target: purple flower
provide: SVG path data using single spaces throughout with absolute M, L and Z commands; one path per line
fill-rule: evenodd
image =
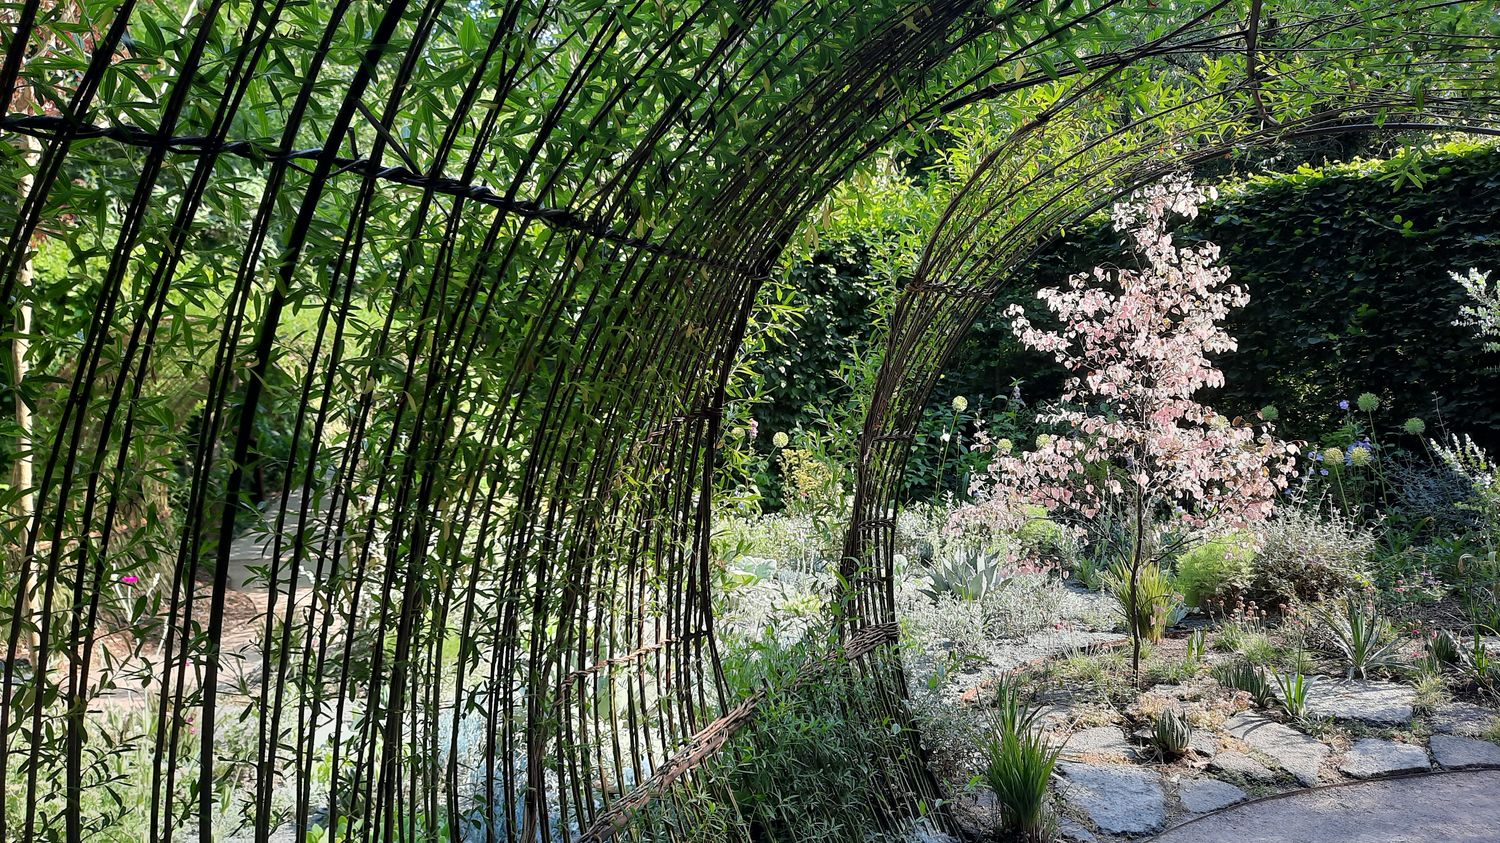
M 1348 400 L 1341 400 L 1338 404 L 1339 409 L 1345 411 L 1349 410 L 1350 404 Z
M 1321 469 L 1319 473 L 1323 476 L 1327 476 L 1330 472 L 1326 469 Z

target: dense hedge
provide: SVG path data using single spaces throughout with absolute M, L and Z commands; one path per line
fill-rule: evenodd
M 1194 221 L 1177 229 L 1179 239 L 1216 241 L 1237 281 L 1248 286 L 1252 302 L 1230 320 L 1241 350 L 1220 359 L 1228 384 L 1211 401 L 1228 414 L 1250 414 L 1268 403 L 1278 406 L 1281 432 L 1291 438 L 1315 440 L 1343 420 L 1336 403 L 1369 391 L 1383 399 L 1382 422 L 1393 427 L 1411 415 L 1470 434 L 1491 447 L 1500 447 L 1500 355 L 1486 352 L 1470 329 L 1453 325 L 1465 296 L 1448 272 L 1474 268 L 1500 270 L 1500 147 L 1447 148 L 1422 162 L 1420 185 L 1396 175 L 1409 171 L 1410 161 L 1353 163 L 1253 179 L 1227 190 Z M 984 314 L 938 385 L 914 450 L 907 483 L 909 495 L 923 497 L 934 488 L 939 462 L 944 462 L 944 486 L 956 489 L 963 481 L 958 449 L 940 439 L 954 422 L 951 398 L 963 394 L 972 412 L 987 415 L 998 435 L 1028 436 L 1027 411 L 1058 394 L 1063 376 L 1049 358 L 1020 348 L 1001 313 L 1012 302 L 1022 303 L 1040 325 L 1048 319 L 1031 292 L 1094 265 L 1131 263 L 1120 237 L 1098 216 L 1047 247 L 1016 274 L 1017 286 Z M 894 282 L 872 267 L 865 243 L 832 242 L 786 275 L 803 322 L 784 341 L 771 344 L 761 362 L 768 402 L 754 411 L 764 431 L 816 428 L 813 413 L 851 400 L 846 371 L 852 359 L 870 348 L 880 296 Z M 1028 409 L 1006 399 L 1018 385 Z
M 1176 234 L 1182 239 L 1209 239 L 1219 244 L 1236 280 L 1250 289 L 1251 304 L 1231 318 L 1230 330 L 1239 340 L 1240 350 L 1221 359 L 1228 383 L 1212 401 L 1229 414 L 1247 414 L 1268 403 L 1279 407 L 1284 434 L 1313 440 L 1343 419 L 1336 403 L 1370 391 L 1381 397 L 1389 425 L 1414 415 L 1472 435 L 1494 447 L 1500 443 L 1500 356 L 1486 351 L 1469 328 L 1453 325 L 1465 295 L 1448 273 L 1473 267 L 1500 272 L 1500 147 L 1482 146 L 1442 150 L 1421 164 L 1421 185 L 1397 177 L 1410 163 L 1397 161 L 1351 164 L 1254 179 L 1228 191 Z M 1041 308 L 1029 292 L 1089 266 L 1131 261 L 1118 236 L 1097 218 L 1037 256 L 1021 277 L 1023 288 L 991 308 L 960 353 L 933 404 L 940 405 L 957 392 L 997 394 L 1018 378 L 1032 398 L 1055 395 L 1062 376 L 1047 358 L 1025 352 L 1011 339 L 1000 310 L 1013 300 L 1035 313 Z

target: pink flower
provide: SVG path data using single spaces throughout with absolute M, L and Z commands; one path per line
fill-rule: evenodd
M 137 584 L 140 580 L 138 576 L 132 575 L 125 575 L 120 578 L 120 582 L 124 584 L 131 585 Z

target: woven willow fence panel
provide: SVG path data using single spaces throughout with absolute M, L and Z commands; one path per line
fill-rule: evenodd
M 115 839 L 127 819 L 149 840 L 289 840 L 323 827 L 345 840 L 748 839 L 718 757 L 754 718 L 764 692 L 731 693 L 714 629 L 710 527 L 725 391 L 757 293 L 805 217 L 854 168 L 905 132 L 970 108 L 1012 108 L 1010 126 L 955 198 L 897 309 L 863 442 L 838 608 L 843 640 L 787 683 L 855 670 L 876 684 L 870 723 L 906 723 L 891 585 L 894 492 L 918 415 L 949 353 L 1019 260 L 1067 224 L 1170 168 L 1329 131 L 1490 129 L 1498 21 L 1487 3 L 1397 3 L 1345 14 L 1340 4 L 1092 2 L 728 2 L 229 0 L 5 3 L 0 95 L 5 203 L 0 264 L 16 412 L 5 429 L 13 478 L 7 494 L 0 840 Z M 889 799 L 869 811 L 889 827 L 940 802 L 914 739 L 879 765 Z M 1142 103 L 1131 85 L 1166 68 L 1187 69 L 1175 97 Z M 65 335 L 34 333 L 29 319 L 43 305 L 78 327 Z M 1067 46 L 1105 21 L 1123 35 L 1079 54 Z

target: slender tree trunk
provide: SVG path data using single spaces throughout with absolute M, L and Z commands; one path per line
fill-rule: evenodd
M 1134 688 L 1140 688 L 1139 675 L 1142 646 L 1142 632 L 1140 622 L 1139 574 L 1142 565 L 1144 537 L 1144 493 L 1138 490 L 1135 505 L 1136 536 L 1133 545 L 1130 569 L 1128 620 L 1132 644 L 1132 683 Z
M 15 336 L 11 343 L 12 385 L 17 432 L 11 474 L 11 487 L 21 491 L 16 500 L 14 513 L 20 525 L 19 540 L 21 548 L 27 544 L 30 523 L 35 511 L 35 495 L 33 491 L 32 420 L 30 408 L 25 401 L 23 386 L 29 372 L 28 353 L 32 319 L 31 288 L 35 270 L 33 254 L 27 254 L 19 268 L 15 301 Z M 18 182 L 18 202 L 24 203 L 31 192 L 42 151 L 40 139 L 21 133 L 24 172 Z M 23 593 L 16 595 L 19 605 L 16 616 L 18 622 L 32 621 L 32 584 Z M 28 638 L 32 657 L 41 647 L 34 631 Z

